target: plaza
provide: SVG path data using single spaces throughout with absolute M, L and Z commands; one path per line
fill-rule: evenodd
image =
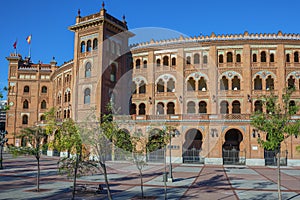
M 254 167 L 248 166 L 218 165 L 182 164 L 173 164 L 173 175 L 174 179 L 173 183 L 167 182 L 167 199 L 245 199 L 277 199 L 277 175 L 275 167 L 270 167 L 258 166 Z M 35 200 L 42 199 L 71 199 L 72 193 L 71 188 L 73 181 L 65 176 L 58 173 L 57 166 L 58 157 L 54 157 L 42 156 L 41 163 L 41 173 L 40 192 L 35 192 L 36 184 L 36 162 L 33 156 L 23 156 L 14 158 L 10 154 L 4 153 L 4 169 L 0 171 L 0 199 L 6 200 L 27 199 Z M 138 171 L 135 165 L 130 162 L 114 162 L 107 162 L 109 182 L 113 199 L 135 199 L 141 195 L 140 182 Z M 163 176 L 164 164 L 148 163 L 143 170 L 144 191 L 144 195 L 152 199 L 165 199 Z M 281 167 L 282 181 L 282 198 L 293 200 L 300 199 L 300 167 Z M 103 174 L 94 174 L 89 176 L 83 176 L 78 179 L 77 184 L 96 185 L 102 184 L 104 190 L 98 194 L 90 193 L 76 193 L 76 199 L 106 199 L 106 188 L 104 182 Z

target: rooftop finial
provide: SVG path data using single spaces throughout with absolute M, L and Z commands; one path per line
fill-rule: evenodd
M 105 5 L 104 0 L 102 3 L 102 9 L 104 9 Z
M 81 12 L 79 8 L 78 11 L 78 17 L 80 17 Z
M 123 13 L 122 20 L 123 18 L 123 23 L 126 23 L 126 19 L 124 14 Z

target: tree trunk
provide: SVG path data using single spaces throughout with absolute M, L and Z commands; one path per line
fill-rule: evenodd
M 3 169 L 3 162 L 2 164 L 3 158 L 3 154 L 2 156 L 3 150 L 3 146 L 1 146 L 0 149 L 1 153 L 0 162 L 0 169 Z
M 40 157 L 38 156 L 36 157 L 37 161 L 37 169 L 38 167 L 37 174 L 37 192 L 41 191 L 39 190 L 40 188 L 39 189 L 40 179 Z
M 143 185 L 142 172 L 142 171 L 143 170 L 139 169 L 140 174 L 141 188 L 142 195 L 142 199 L 144 199 Z
M 77 157 L 79 157 L 77 153 L 76 155 L 76 161 L 74 175 L 73 184 L 72 199 L 73 200 L 74 200 L 75 196 L 76 187 L 77 173 L 79 158 Z
M 280 148 L 279 151 L 277 153 L 277 170 L 278 174 L 277 172 L 278 178 L 277 176 L 278 182 L 277 180 L 278 195 L 278 200 L 281 200 L 281 181 L 280 166 Z
M 106 167 L 105 163 L 99 162 L 101 167 L 102 168 L 104 173 L 105 183 L 107 188 L 107 192 L 108 198 L 110 200 L 112 200 L 112 198 L 111 194 L 108 180 Z

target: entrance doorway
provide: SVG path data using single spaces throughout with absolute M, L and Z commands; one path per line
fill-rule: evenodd
M 202 141 L 203 137 L 201 132 L 197 129 L 192 129 L 188 130 L 185 136 L 185 141 L 183 145 L 183 151 L 182 155 L 183 159 L 183 163 L 204 163 L 204 158 L 201 158 L 200 153 L 202 149 Z
M 224 166 L 226 164 L 238 165 L 236 164 L 245 164 L 245 159 L 240 159 L 241 157 L 245 158 L 245 156 L 240 154 L 244 154 L 244 152 L 241 152 L 240 149 L 240 144 L 243 139 L 242 133 L 237 129 L 231 129 L 227 131 L 225 135 L 225 141 L 222 147 L 222 152 L 223 162 Z

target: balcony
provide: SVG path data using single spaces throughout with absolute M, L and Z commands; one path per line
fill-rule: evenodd
M 136 121 L 143 120 L 167 121 L 218 121 L 222 120 L 227 121 L 231 121 L 250 120 L 250 115 L 248 114 L 205 114 L 199 113 L 201 114 L 179 114 L 159 115 L 118 115 L 114 116 L 114 120 L 119 121 L 125 121 L 132 120 Z

